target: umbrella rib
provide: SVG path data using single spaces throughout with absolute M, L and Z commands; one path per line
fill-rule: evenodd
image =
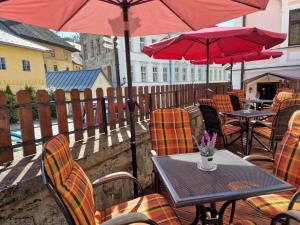
M 258 6 L 243 2 L 239 0 L 231 0 L 234 2 L 248 6 L 254 8 L 261 10 L 264 8 L 258 7 Z
M 61 30 L 74 16 L 86 5 L 89 1 L 90 0 L 86 0 L 78 9 L 74 11 L 72 15 L 60 26 L 58 30 Z
M 187 48 L 182 55 L 182 58 L 186 58 L 183 56 L 191 49 L 195 42 L 194 41 L 190 44 L 191 45 L 187 47 Z
M 100 1 L 107 2 L 105 3 L 112 4 L 118 6 L 120 6 L 121 2 L 118 0 L 116 1 L 118 2 L 116 2 L 112 0 L 98 0 Z
M 168 4 L 163 1 L 165 0 L 161 0 L 159 1 L 163 3 L 161 4 L 164 4 L 167 8 L 168 9 L 179 19 L 191 29 L 193 30 L 197 30 L 193 27 L 186 21 L 177 14 Z
M 131 0 L 130 2 L 132 7 L 133 6 L 134 6 L 142 4 L 153 1 L 154 0 L 139 0 L 135 2 L 133 1 L 135 0 Z

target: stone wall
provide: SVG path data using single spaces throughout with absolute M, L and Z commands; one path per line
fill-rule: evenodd
M 24 224 L 33 225 L 54 225 L 66 224 L 65 220 L 62 214 L 59 210 L 54 200 L 49 194 L 48 190 L 44 186 L 39 172 L 32 176 L 20 181 L 19 183 L 3 188 L 0 192 L 0 225 Z M 85 142 L 72 144 L 72 151 L 75 158 L 80 158 L 77 160 L 92 181 L 109 173 L 120 171 L 126 171 L 131 172 L 131 155 L 129 139 L 126 129 L 113 132 L 107 136 L 105 135 L 90 139 Z M 144 188 L 152 186 L 152 172 L 153 168 L 149 151 L 151 148 L 150 136 L 147 127 L 147 123 L 137 125 L 137 137 L 138 177 Z M 96 208 L 100 209 L 126 200 L 132 196 L 132 184 L 127 181 L 119 181 L 100 187 L 95 188 L 94 192 L 95 196 Z M 190 108 L 190 116 L 194 135 L 198 136 L 203 130 L 199 111 L 195 108 Z M 40 157 L 35 157 L 36 162 L 32 159 L 28 162 L 39 165 Z M 32 168 L 39 171 L 39 166 Z M 15 167 L 19 166 L 16 163 Z

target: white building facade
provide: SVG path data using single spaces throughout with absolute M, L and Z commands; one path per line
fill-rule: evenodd
M 157 60 L 149 57 L 141 51 L 145 45 L 150 45 L 168 36 L 166 35 L 153 35 L 155 36 L 133 37 L 130 39 L 131 57 L 131 66 L 133 85 L 136 86 L 143 86 L 160 85 L 192 83 L 206 83 L 206 67 L 204 66 L 191 65 L 189 61 L 181 60 Z M 89 35 L 81 38 L 84 53 L 81 55 L 88 57 L 88 59 L 84 59 L 84 68 L 88 69 L 101 66 L 104 72 L 107 73 L 108 71 L 105 67 L 112 68 L 112 76 L 111 80 L 113 85 L 116 86 L 115 60 L 111 49 L 107 55 L 98 55 L 90 51 L 94 48 L 89 47 L 92 40 L 98 40 L 100 36 Z M 118 40 L 118 52 L 121 84 L 126 85 L 126 67 L 124 38 L 120 37 Z M 228 77 L 227 72 L 223 66 L 219 65 L 210 65 L 210 77 L 209 82 L 213 83 L 220 82 L 224 82 L 228 81 Z
M 283 56 L 279 58 L 275 59 L 252 62 L 245 63 L 245 68 L 244 81 L 263 74 L 271 74 L 284 75 L 294 74 L 298 71 L 300 77 L 300 0 L 270 0 L 266 10 L 254 13 L 246 16 L 246 26 L 251 27 L 256 27 L 265 29 L 276 32 L 287 33 L 288 36 L 285 42 L 273 48 L 275 50 L 279 50 L 283 52 Z M 235 64 L 233 72 L 233 88 L 240 88 L 241 80 L 241 75 L 240 64 Z M 236 19 L 236 26 L 242 26 L 242 19 Z M 268 81 L 272 83 L 272 80 Z

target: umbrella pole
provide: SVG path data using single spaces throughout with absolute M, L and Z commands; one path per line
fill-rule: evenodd
M 125 28 L 124 33 L 125 47 L 127 76 L 128 84 L 128 97 L 127 102 L 129 110 L 130 118 L 130 130 L 131 134 L 130 141 L 132 160 L 132 167 L 133 175 L 136 179 L 137 177 L 137 165 L 136 148 L 136 144 L 135 123 L 135 119 L 134 114 L 136 103 L 134 99 L 133 100 L 132 89 L 132 84 L 131 69 L 130 48 L 129 39 L 130 37 L 128 19 L 128 10 L 130 5 L 128 4 L 122 4 L 123 14 L 123 19 Z M 134 184 L 134 196 L 137 197 L 138 195 L 137 186 L 138 185 Z
M 209 39 L 207 39 L 206 44 L 206 86 L 205 95 L 207 99 L 208 97 L 208 91 L 209 75 L 209 45 L 210 47 Z

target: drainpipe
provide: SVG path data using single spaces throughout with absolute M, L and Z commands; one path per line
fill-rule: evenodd
M 170 85 L 172 85 L 172 62 L 173 61 L 169 60 L 169 64 L 170 78 Z M 168 36 L 169 39 L 171 37 L 169 33 Z
M 244 61 L 242 62 L 241 63 L 241 87 L 242 91 L 244 88 L 243 84 L 244 85 L 243 79 L 244 80 L 245 69 L 245 65 Z M 243 16 L 242 19 L 242 26 L 245 27 L 246 25 L 246 16 Z

